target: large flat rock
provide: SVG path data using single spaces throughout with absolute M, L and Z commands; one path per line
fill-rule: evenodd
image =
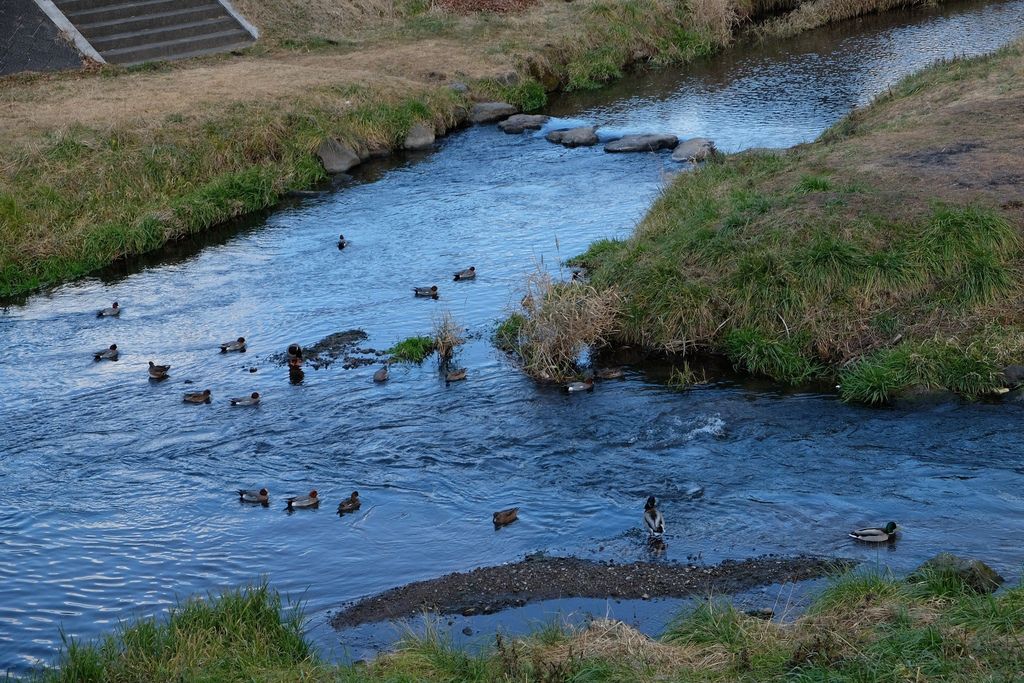
M 604 150 L 611 153 L 647 152 L 674 148 L 678 143 L 678 139 L 675 135 L 663 134 L 642 134 L 640 135 L 628 135 L 605 145 Z
M 564 130 L 551 131 L 545 136 L 548 141 L 568 147 L 592 146 L 598 143 L 598 139 L 595 126 L 587 126 Z
M 692 139 L 681 141 L 674 150 L 671 158 L 676 161 L 691 162 L 701 162 L 715 155 L 716 151 L 715 145 L 712 140 L 705 138 L 692 138 Z
M 510 104 L 501 102 L 486 102 L 475 104 L 470 113 L 470 122 L 476 124 L 482 124 L 498 122 L 511 116 L 518 113 L 518 109 L 514 106 Z
M 514 114 L 497 125 L 503 132 L 511 134 L 524 132 L 526 130 L 539 130 L 550 120 L 550 116 L 542 115 Z
M 333 138 L 325 138 L 317 148 L 316 153 L 326 172 L 330 174 L 343 173 L 360 163 L 360 157 L 351 147 Z
M 433 144 L 435 140 L 435 133 L 433 127 L 419 121 L 411 127 L 404 141 L 404 148 L 410 150 L 421 150 L 430 148 Z

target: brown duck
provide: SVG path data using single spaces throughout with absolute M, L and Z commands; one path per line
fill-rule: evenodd
M 340 515 L 357 511 L 362 504 L 357 491 L 353 491 L 350 497 L 341 501 L 338 506 L 337 512 Z
M 519 507 L 515 507 L 493 513 L 492 521 L 495 527 L 501 527 L 517 521 Z

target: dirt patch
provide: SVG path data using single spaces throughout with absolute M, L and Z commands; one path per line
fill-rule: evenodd
M 642 599 L 661 597 L 683 597 L 716 593 L 734 593 L 762 585 L 812 579 L 852 566 L 851 560 L 803 556 L 787 558 L 769 555 L 741 561 L 728 560 L 713 566 L 674 563 L 640 562 L 626 564 L 604 563 L 569 557 L 530 556 L 519 562 L 452 574 L 395 588 L 349 604 L 331 618 L 331 625 L 340 629 L 367 623 L 411 616 L 426 610 L 447 614 L 460 613 L 467 616 L 490 613 L 536 601 L 568 597 Z
M 440 0 L 439 5 L 450 11 L 461 13 L 490 12 L 504 13 L 521 11 L 537 3 L 538 0 Z

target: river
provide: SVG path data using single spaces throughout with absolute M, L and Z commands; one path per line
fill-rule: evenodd
M 768 552 L 843 555 L 903 571 L 942 549 L 983 558 L 1010 578 L 1018 577 L 1024 540 L 1024 456 L 1019 447 L 1020 405 L 944 402 L 883 410 L 844 405 L 833 396 L 734 378 L 679 393 L 666 386 L 664 366 L 629 366 L 625 380 L 602 382 L 592 394 L 569 396 L 529 381 L 488 340 L 496 322 L 517 304 L 525 274 L 583 251 L 595 238 L 626 237 L 679 166 L 663 154 L 609 155 L 596 148 L 568 150 L 545 142 L 541 134 L 505 135 L 488 125 L 453 134 L 427 154 L 411 155 L 362 170 L 348 186 L 311 198 L 286 202 L 270 213 L 211 233 L 202 243 L 179 244 L 125 272 L 110 271 L 29 298 L 0 313 L 0 669 L 18 674 L 51 660 L 63 630 L 76 637 L 95 637 L 121 620 L 159 613 L 180 598 L 267 578 L 276 589 L 305 600 L 318 643 L 332 642 L 325 616 L 343 602 L 410 581 L 517 559 L 536 551 L 624 561 L 649 558 L 639 526 L 645 496 L 658 494 L 668 521 L 666 560 L 741 558 Z M 665 132 L 712 137 L 726 151 L 805 142 L 903 76 L 941 58 L 987 52 L 1010 40 L 1024 25 L 1024 0 L 961 5 L 854 20 L 773 46 L 739 48 L 701 64 L 632 77 L 602 92 L 560 97 L 549 110 L 562 119 L 599 123 L 610 132 Z M 433 321 L 446 309 L 468 330 L 469 341 L 458 354 L 469 380 L 446 387 L 432 358 L 420 366 L 395 365 L 384 386 L 370 380 L 374 367 L 310 369 L 299 386 L 270 358 L 295 340 L 308 345 L 335 331 L 360 328 L 370 336 L 362 345 L 382 349 L 409 335 L 430 333 Z M 904 528 L 900 542 L 883 550 L 855 546 L 844 534 L 849 528 L 894 519 Z M 283 499 L 314 487 L 326 501 L 320 510 L 285 513 Z M 270 508 L 239 505 L 234 489 L 263 486 L 272 492 Z M 513 504 L 522 507 L 519 522 L 495 532 L 490 513 Z M 365 501 L 359 514 L 338 518 L 333 508 L 355 488 Z M 172 364 L 171 379 L 155 385 L 146 380 L 146 361 Z M 219 354 L 218 344 L 243 334 L 250 342 L 248 354 Z M 255 391 L 265 397 L 256 409 L 231 408 L 226 399 Z M 184 405 L 181 393 L 206 388 L 214 392 L 212 405 Z M 123 352 L 118 362 L 93 363 L 91 353 L 115 342 Z M 439 300 L 413 299 L 410 287 L 435 284 L 442 290 Z M 117 299 L 125 312 L 117 319 L 96 319 L 94 312 Z M 473 264 L 480 274 L 473 282 L 452 283 L 451 272 Z M 343 252 L 334 247 L 339 231 L 352 241 Z

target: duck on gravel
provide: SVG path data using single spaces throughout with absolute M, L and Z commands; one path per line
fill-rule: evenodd
M 470 266 L 469 268 L 459 271 L 454 274 L 454 281 L 461 281 L 473 279 L 476 277 L 476 271 L 474 266 Z
M 94 361 L 108 360 L 117 361 L 119 354 L 117 344 L 111 344 L 107 349 L 94 353 Z
M 157 380 L 162 380 L 168 378 L 168 372 L 172 366 L 168 365 L 156 365 L 153 361 L 149 361 L 148 366 L 148 373 L 150 378 Z
M 645 504 L 643 519 L 645 527 L 648 531 L 651 538 L 660 538 L 664 533 L 665 529 L 664 516 L 657 508 L 657 502 L 655 496 L 649 496 Z
M 239 489 L 238 492 L 241 502 L 250 503 L 269 504 L 269 491 L 265 487 L 258 490 L 250 489 Z
M 114 301 L 110 307 L 102 309 L 97 312 L 97 317 L 115 317 L 120 315 L 121 309 L 118 302 Z
M 428 287 L 413 287 L 414 296 L 428 298 L 438 298 L 438 287 L 435 285 Z
M 230 404 L 233 406 L 254 406 L 259 404 L 261 399 L 259 392 L 253 392 L 247 397 L 230 398 Z
M 501 527 L 512 523 L 516 521 L 518 517 L 518 507 L 515 507 L 493 513 L 492 520 L 495 527 Z
M 184 394 L 183 401 L 192 404 L 210 404 L 212 400 L 211 390 L 207 389 L 200 392 L 188 392 Z
M 305 496 L 290 497 L 286 499 L 286 509 L 291 510 L 297 508 L 311 508 L 318 507 L 320 501 L 317 490 L 311 490 L 309 494 Z
M 895 522 L 891 521 L 881 528 L 876 527 L 860 528 L 849 532 L 849 537 L 859 541 L 871 543 L 882 543 L 894 541 L 899 527 Z
M 362 504 L 357 491 L 353 491 L 350 497 L 341 501 L 338 506 L 337 513 L 340 515 L 357 511 Z
M 238 337 L 235 341 L 227 342 L 220 345 L 220 349 L 221 353 L 234 352 L 245 352 L 247 345 L 244 337 Z

